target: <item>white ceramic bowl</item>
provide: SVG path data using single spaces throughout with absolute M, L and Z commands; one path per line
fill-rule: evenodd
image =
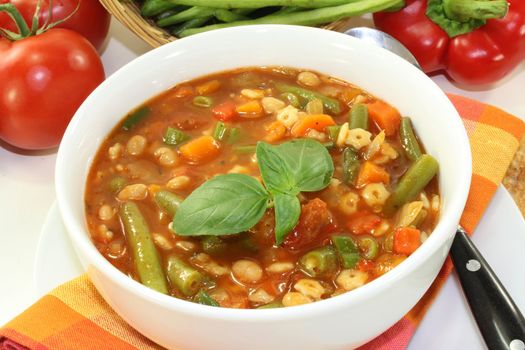
M 456 111 L 443 92 L 427 76 L 394 54 L 343 34 L 313 28 L 275 25 L 243 27 L 215 31 L 176 41 L 154 50 L 136 59 L 111 76 L 92 93 L 79 109 L 67 129 L 59 149 L 56 170 L 56 192 L 61 214 L 79 258 L 96 287 L 109 304 L 133 327 L 156 342 L 168 348 L 187 349 L 302 349 L 348 349 L 362 344 L 386 330 L 402 317 L 422 296 L 436 276 L 447 254 L 468 193 L 471 174 L 471 155 L 466 132 Z M 83 198 L 88 171 L 99 145 L 121 118 L 134 107 L 180 82 L 216 72 L 246 66 L 279 66 L 311 69 L 351 82 L 396 106 L 402 114 L 410 117 L 428 152 L 437 158 L 440 164 L 439 180 L 443 203 L 441 220 L 427 241 L 412 255 L 392 271 L 362 287 L 337 297 L 297 307 L 265 310 L 241 310 L 208 307 L 163 295 L 145 287 L 124 275 L 103 258 L 90 241 L 85 222 Z

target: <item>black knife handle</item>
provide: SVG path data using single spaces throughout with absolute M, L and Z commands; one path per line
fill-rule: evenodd
M 460 280 L 462 288 L 476 321 L 486 344 L 490 350 L 525 350 L 525 319 L 499 280 L 486 261 L 462 228 L 458 228 L 450 252 L 451 257 Z M 525 272 L 515 278 L 524 278 Z

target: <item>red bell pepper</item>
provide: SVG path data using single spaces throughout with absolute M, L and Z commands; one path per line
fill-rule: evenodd
M 445 71 L 448 76 L 460 84 L 473 86 L 490 84 L 504 77 L 525 59 L 525 0 L 407 0 L 405 7 L 396 12 L 382 12 L 374 14 L 374 21 L 377 28 L 390 34 L 404 44 L 414 55 L 426 73 Z

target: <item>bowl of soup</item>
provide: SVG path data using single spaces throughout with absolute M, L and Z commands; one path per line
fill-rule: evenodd
M 131 326 L 163 347 L 184 349 L 255 348 L 347 349 L 363 344 L 390 327 L 414 306 L 431 284 L 446 257 L 468 193 L 471 173 L 469 143 L 459 116 L 445 94 L 423 73 L 393 54 L 342 34 L 319 29 L 279 25 L 241 27 L 207 33 L 162 46 L 136 59 L 107 79 L 82 105 L 68 127 L 58 153 L 56 173 L 57 203 L 76 251 L 91 280 L 108 303 Z

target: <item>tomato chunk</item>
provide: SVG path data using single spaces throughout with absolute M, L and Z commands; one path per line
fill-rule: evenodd
M 381 223 L 381 218 L 377 215 L 367 211 L 361 211 L 352 215 L 349 220 L 347 226 L 350 231 L 354 234 L 358 235 L 367 234 L 372 234 L 374 229 Z
M 237 115 L 236 106 L 234 102 L 230 100 L 228 100 L 213 107 L 212 112 L 213 116 L 217 119 L 221 121 L 230 121 L 236 117 Z
M 283 243 L 284 246 L 292 250 L 300 249 L 306 247 L 315 241 L 317 238 L 331 222 L 331 216 L 326 203 L 319 198 L 311 199 L 308 203 L 302 205 L 301 215 L 297 224 L 290 234 L 288 235 Z

